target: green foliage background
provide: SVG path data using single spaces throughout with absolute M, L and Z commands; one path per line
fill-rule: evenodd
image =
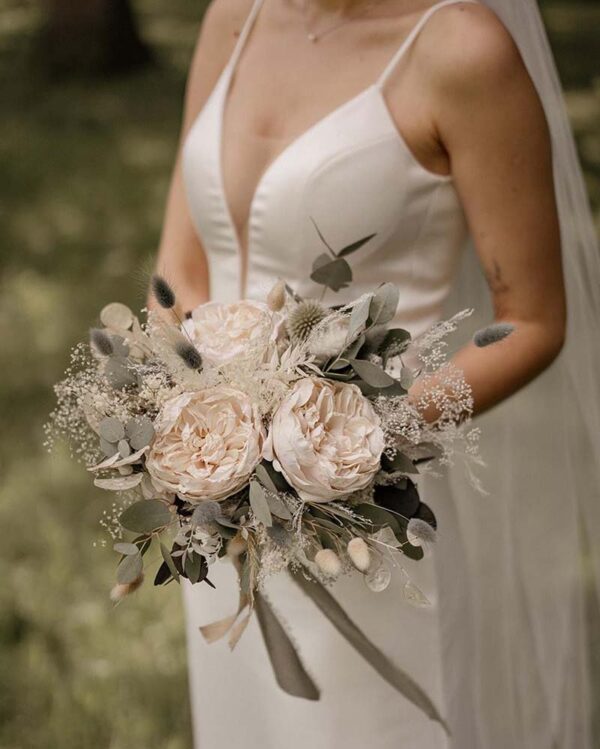
M 156 249 L 169 173 L 175 153 L 186 68 L 205 3 L 200 0 L 137 0 L 136 7 L 143 35 L 158 53 L 158 65 L 126 77 L 58 82 L 32 71 L 29 52 L 39 25 L 39 7 L 33 0 L 0 0 L 0 85 L 2 105 L 0 129 L 0 493 L 0 749 L 141 749 L 145 747 L 180 749 L 191 746 L 182 615 L 177 587 L 171 586 L 157 596 L 148 584 L 131 600 L 114 609 L 106 596 L 114 571 L 113 555 L 104 548 L 98 520 L 107 505 L 107 495 L 90 487 L 89 477 L 62 452 L 50 456 L 44 451 L 42 425 L 53 401 L 51 388 L 67 364 L 69 347 L 83 337 L 104 302 L 117 298 L 139 308 L 144 299 L 142 269 Z M 600 217 L 600 90 L 598 40 L 600 9 L 595 3 L 562 1 L 545 5 L 545 13 L 567 91 L 567 98 L 595 210 Z

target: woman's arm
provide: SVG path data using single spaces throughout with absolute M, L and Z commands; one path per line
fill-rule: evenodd
M 182 175 L 181 148 L 186 135 L 217 81 L 232 52 L 240 29 L 250 8 L 250 0 L 214 0 L 205 13 L 189 73 L 186 89 L 183 120 L 177 156 L 171 179 L 155 271 L 167 279 L 177 293 L 180 314 L 207 300 L 209 296 L 209 277 L 206 256 L 191 220 L 187 205 Z M 147 303 L 151 309 L 157 306 L 151 295 Z
M 433 111 L 439 139 L 448 154 L 455 183 L 462 202 L 476 249 L 491 290 L 496 320 L 513 323 L 516 331 L 502 342 L 482 349 L 470 344 L 460 350 L 453 359 L 472 388 L 476 413 L 489 408 L 521 388 L 549 365 L 559 353 L 564 342 L 566 313 L 559 229 L 552 172 L 550 135 L 539 98 L 511 37 L 495 15 L 481 5 L 450 6 L 432 26 L 428 47 L 437 51 L 425 60 L 431 81 Z

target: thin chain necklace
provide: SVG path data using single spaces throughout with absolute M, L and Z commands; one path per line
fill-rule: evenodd
M 307 39 L 314 44 L 324 36 L 336 30 L 359 17 L 365 14 L 375 6 L 379 4 L 382 0 L 373 0 L 363 7 L 361 11 L 353 15 L 334 25 L 319 32 L 315 32 L 309 29 L 306 16 L 309 3 L 309 0 L 304 0 L 303 9 L 303 18 Z

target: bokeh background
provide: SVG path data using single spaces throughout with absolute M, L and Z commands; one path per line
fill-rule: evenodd
M 114 574 L 114 561 L 98 521 L 109 504 L 106 493 L 92 489 L 87 474 L 68 460 L 66 449 L 47 455 L 42 426 L 53 403 L 52 386 L 67 365 L 70 346 L 85 336 L 104 302 L 117 299 L 139 308 L 145 297 L 139 269 L 148 266 L 157 245 L 169 175 L 176 149 L 186 71 L 206 2 L 195 0 L 0 0 L 0 528 L 0 749 L 189 749 L 191 737 L 182 613 L 176 585 L 157 592 L 147 584 L 133 598 L 114 608 L 106 596 Z M 541 3 L 560 70 L 597 221 L 600 228 L 600 5 L 596 2 L 557 0 Z M 596 603 L 589 598 L 592 619 Z

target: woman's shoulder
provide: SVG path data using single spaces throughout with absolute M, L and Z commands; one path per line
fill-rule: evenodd
M 434 14 L 414 44 L 421 53 L 429 73 L 451 92 L 455 88 L 461 91 L 477 90 L 480 86 L 499 85 L 502 81 L 523 73 L 525 69 L 523 61 L 512 35 L 497 15 L 483 3 L 460 2 L 442 8 Z
M 203 35 L 218 36 L 221 42 L 228 40 L 234 44 L 253 6 L 253 0 L 211 0 L 205 12 L 202 25 L 202 31 Z

